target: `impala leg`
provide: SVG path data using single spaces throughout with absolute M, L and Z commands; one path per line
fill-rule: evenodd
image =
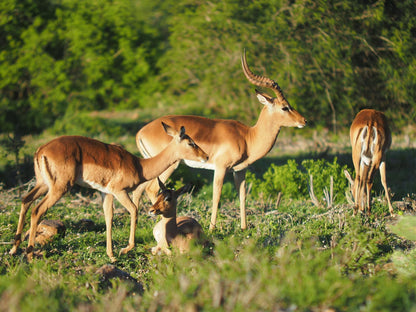
M 133 200 L 134 205 L 138 208 L 139 206 L 139 202 L 142 195 L 146 187 L 149 182 L 146 182 L 141 184 L 132 192 Z
M 370 215 L 371 215 L 371 192 L 373 184 L 372 180 L 368 180 L 366 186 L 366 198 L 367 214 Z
M 209 229 L 212 230 L 215 228 L 216 224 L 216 220 L 219 203 L 225 175 L 227 169 L 223 168 L 216 168 L 214 172 L 213 189 L 212 210 L 211 220 Z
M 103 202 L 103 207 L 105 219 L 106 227 L 106 250 L 107 254 L 110 259 L 111 263 L 116 261 L 116 259 L 113 254 L 112 245 L 112 233 L 113 211 L 113 202 L 114 196 L 111 194 L 105 194 Z
M 41 184 L 35 186 L 28 194 L 23 197 L 22 202 L 17 229 L 15 237 L 13 246 L 9 253 L 9 254 L 13 255 L 17 252 L 17 248 L 18 248 L 21 242 L 21 235 L 23 230 L 26 214 L 31 204 L 38 198 L 42 195 L 46 193 L 48 189 L 46 184 Z
M 361 213 L 365 213 L 366 203 L 367 202 L 366 197 L 368 193 L 367 191 L 366 193 L 366 187 L 367 189 L 366 183 L 363 178 L 360 183 L 359 196 L 360 201 L 359 202 L 359 209 Z
M 151 249 L 152 254 L 155 255 L 159 253 L 161 251 L 167 255 L 169 255 L 171 254 L 171 250 L 169 248 L 169 244 L 166 238 L 167 237 L 163 237 L 163 239 L 157 242 L 157 245 Z
M 364 161 L 360 160 L 359 175 L 359 197 L 359 210 L 364 214 L 366 207 L 369 209 L 372 209 L 368 207 L 368 199 L 370 194 L 368 191 L 368 184 L 371 180 L 369 179 L 370 175 L 369 174 L 371 170 L 371 166 L 370 168 Z
M 154 232 L 157 231 L 165 234 L 161 235 L 155 235 L 155 239 L 157 240 L 157 245 L 151 249 L 152 254 L 155 255 L 159 253 L 161 251 L 165 253 L 165 254 L 169 254 L 170 252 L 169 247 L 169 243 L 167 239 L 167 237 L 168 233 L 166 233 L 167 229 L 166 230 L 166 225 L 165 223 L 164 225 L 162 221 L 160 221 L 155 225 L 154 230 Z
M 46 195 L 38 205 L 32 210 L 28 245 L 26 252 L 28 261 L 31 261 L 33 257 L 33 251 L 35 242 L 36 234 L 37 227 L 39 223 L 39 219 L 45 214 L 47 210 L 55 204 L 66 192 L 65 188 L 51 188 Z M 63 191 L 58 190 L 60 189 Z
M 134 247 L 135 239 L 135 235 L 137 216 L 137 207 L 134 205 L 126 191 L 122 191 L 115 194 L 114 194 L 119 202 L 129 211 L 131 219 L 130 226 L 130 232 L 129 241 L 128 245 L 124 248 L 121 249 L 119 254 L 125 254 L 129 251 Z
M 388 202 L 389 210 L 390 214 L 393 216 L 394 216 L 393 209 L 391 202 L 390 197 L 388 190 L 386 179 L 386 172 L 385 161 L 383 160 L 380 164 L 379 170 L 380 170 L 381 181 L 384 189 L 385 191 L 385 195 Z
M 356 215 L 359 210 L 361 212 L 363 209 L 364 204 L 363 203 L 363 195 L 364 197 L 363 190 L 363 182 L 359 177 L 356 179 L 355 186 L 355 190 L 354 194 L 355 200 L 354 215 Z
M 238 192 L 239 196 L 240 205 L 240 209 L 241 229 L 244 229 L 243 230 L 247 228 L 246 217 L 246 205 L 245 207 L 246 199 L 246 182 L 245 177 L 246 173 L 246 169 L 244 169 L 240 171 L 237 171 L 233 173 L 235 186 Z
M 368 211 L 367 212 L 368 215 L 371 215 L 371 192 L 373 185 L 373 183 L 374 173 L 376 169 L 374 165 L 372 165 L 368 170 L 367 174 L 366 189 L 366 203 Z
M 359 167 L 360 159 L 354 152 L 352 156 L 353 160 L 354 168 L 356 176 L 354 180 L 352 191 L 354 199 L 353 215 L 356 215 L 360 206 L 360 189 L 361 181 Z
M 146 183 L 146 189 L 145 187 L 146 193 L 152 204 L 153 204 L 156 202 L 157 196 L 159 189 L 158 182 L 157 184 L 157 179 L 154 179 Z
M 358 196 L 359 196 L 359 181 L 356 180 L 355 183 L 353 191 L 354 202 L 353 211 L 353 215 L 356 215 L 358 211 L 359 207 L 359 200 L 360 200 Z

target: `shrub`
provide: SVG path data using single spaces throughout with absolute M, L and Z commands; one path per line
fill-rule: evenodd
M 298 199 L 306 195 L 307 195 L 307 180 L 304 174 L 300 170 L 300 169 L 294 160 L 288 160 L 287 164 L 280 166 L 273 164 L 270 166 L 263 176 L 263 180 L 256 179 L 253 173 L 247 172 L 247 181 L 252 187 L 251 193 L 255 198 L 266 197 L 277 198 L 279 192 L 283 192 L 284 194 L 292 197 Z
M 345 198 L 345 191 L 347 187 L 347 181 L 343 173 L 347 166 L 342 166 L 337 163 L 337 158 L 335 157 L 332 163 L 327 161 L 323 159 L 315 160 L 310 159 L 302 161 L 302 166 L 306 170 L 308 177 L 312 174 L 313 180 L 313 185 L 315 193 L 318 197 L 323 195 L 325 189 L 329 189 L 330 181 L 330 177 L 333 176 L 333 186 L 334 202 L 342 202 Z
M 277 198 L 280 191 L 286 196 L 295 199 L 304 198 L 308 196 L 309 176 L 312 175 L 313 179 L 315 193 L 318 197 L 323 196 L 325 188 L 329 189 L 331 175 L 334 181 L 334 195 L 336 202 L 342 202 L 345 198 L 345 191 L 347 186 L 347 182 L 343 174 L 343 170 L 347 167 L 337 164 L 337 158 L 334 158 L 332 163 L 324 159 L 316 160 L 309 159 L 302 162 L 300 167 L 295 160 L 288 160 L 287 164 L 280 166 L 272 164 L 264 174 L 262 180 L 256 178 L 254 174 L 250 172 L 247 173 L 247 182 L 252 185 L 251 195 L 255 198 Z

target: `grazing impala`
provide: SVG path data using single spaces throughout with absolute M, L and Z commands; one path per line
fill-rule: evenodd
M 42 195 L 46 193 L 45 197 L 32 209 L 27 254 L 28 261 L 32 260 L 37 225 L 42 215 L 76 184 L 99 190 L 105 194 L 103 205 L 107 235 L 107 255 L 114 261 L 111 238 L 113 213 L 112 209 L 113 197 L 117 198 L 120 203 L 129 211 L 131 217 L 129 242 L 126 248 L 121 249 L 120 254 L 125 254 L 134 247 L 134 239 L 136 226 L 137 208 L 130 199 L 128 192 L 134 190 L 142 183 L 155 178 L 174 163 L 183 158 L 192 159 L 196 161 L 206 161 L 208 156 L 185 133 L 183 126 L 179 132 L 167 125 L 163 124 L 166 134 L 174 138 L 157 156 L 147 159 L 140 159 L 118 146 L 79 136 L 61 136 L 40 147 L 35 154 L 34 161 L 36 184 L 34 188 L 23 198 L 15 240 L 10 254 L 15 254 L 20 243 L 26 213 L 31 204 Z
M 210 227 L 211 231 L 215 226 L 217 211 L 225 174 L 229 169 L 233 171 L 235 185 L 239 193 L 241 221 L 241 228 L 246 229 L 245 199 L 246 195 L 245 184 L 245 174 L 247 166 L 266 155 L 272 149 L 281 127 L 304 127 L 306 123 L 305 118 L 289 105 L 277 83 L 271 79 L 253 74 L 247 65 L 245 52 L 242 57 L 242 63 L 243 71 L 248 80 L 254 85 L 271 89 L 276 95 L 276 99 L 262 92 L 256 91 L 257 98 L 264 106 L 256 123 L 252 128 L 234 120 L 212 119 L 195 116 L 166 116 L 156 119 L 145 126 L 136 134 L 136 144 L 144 157 L 151 157 L 161 151 L 170 142 L 170 137 L 164 134 L 163 130 L 160 126 L 161 120 L 175 128 L 183 124 L 195 141 L 209 156 L 209 161 L 204 164 L 194 162 L 184 157 L 185 164 L 189 166 L 214 170 L 212 213 Z M 152 202 L 155 201 L 158 188 L 157 181 L 153 180 L 145 189 Z M 165 182 L 179 164 L 178 162 L 167 169 L 160 177 Z M 134 197 L 134 201 L 137 205 L 141 193 L 137 192 Z
M 154 205 L 150 208 L 149 213 L 156 215 L 161 215 L 162 219 L 154 226 L 153 233 L 158 245 L 152 248 L 152 254 L 157 254 L 161 251 L 168 255 L 172 253 L 169 247 L 171 246 L 177 249 L 182 253 L 188 251 L 192 240 L 197 241 L 202 238 L 203 232 L 201 225 L 193 218 L 185 216 L 177 217 L 177 200 L 179 196 L 189 191 L 190 189 L 190 185 L 186 185 L 176 191 L 169 189 L 158 179 L 161 192 Z
M 364 109 L 357 114 L 350 128 L 350 137 L 352 148 L 352 157 L 356 175 L 354 182 L 347 171 L 344 172 L 351 184 L 352 192 L 355 201 L 354 208 L 354 215 L 359 209 L 362 213 L 367 206 L 367 213 L 371 215 L 371 192 L 375 170 L 379 169 L 381 178 L 389 208 L 390 215 L 393 215 L 393 208 L 390 199 L 386 179 L 385 154 L 391 144 L 391 134 L 386 117 L 383 113 L 372 109 Z

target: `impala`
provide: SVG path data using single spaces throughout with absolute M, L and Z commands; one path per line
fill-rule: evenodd
M 179 196 L 189 191 L 190 189 L 190 185 L 186 185 L 178 190 L 167 189 L 165 185 L 158 179 L 161 192 L 154 205 L 150 208 L 149 213 L 156 215 L 161 215 L 162 219 L 156 224 L 153 230 L 153 234 L 157 242 L 157 246 L 152 248 L 152 254 L 157 254 L 161 251 L 170 256 L 171 252 L 169 248 L 171 246 L 177 249 L 182 253 L 188 251 L 192 240 L 197 241 L 202 238 L 203 232 L 201 225 L 193 218 L 185 216 L 177 217 L 177 200 Z
M 36 184 L 32 190 L 23 197 L 16 235 L 10 254 L 15 254 L 20 243 L 26 213 L 31 204 L 42 195 L 46 194 L 44 198 L 35 206 L 31 213 L 31 217 L 28 246 L 26 250 L 28 261 L 32 260 L 37 225 L 42 215 L 76 184 L 99 190 L 105 194 L 103 204 L 107 235 L 106 251 L 111 261 L 115 261 L 113 254 L 111 237 L 113 216 L 112 205 L 114 196 L 129 212 L 131 217 L 129 242 L 126 248 L 121 249 L 120 254 L 125 254 L 134 247 L 137 212 L 137 208 L 130 199 L 128 193 L 144 182 L 155 178 L 173 164 L 183 157 L 199 161 L 207 161 L 207 154 L 200 149 L 189 136 L 185 135 L 185 128 L 181 127 L 179 132 L 167 125 L 163 124 L 166 134 L 173 138 L 169 144 L 155 157 L 147 159 L 141 159 L 131 154 L 119 146 L 112 144 L 106 144 L 96 140 L 79 136 L 65 136 L 59 137 L 40 147 L 36 152 L 34 158 L 34 166 L 36 178 Z
M 212 119 L 196 116 L 164 116 L 151 122 L 138 131 L 136 138 L 136 143 L 142 155 L 147 158 L 151 157 L 161 151 L 170 141 L 170 137 L 165 135 L 160 125 L 161 121 L 176 128 L 183 124 L 195 141 L 209 156 L 209 161 L 203 164 L 184 158 L 184 163 L 191 167 L 202 168 L 214 170 L 212 213 L 210 225 L 211 230 L 215 228 L 217 211 L 225 174 L 229 171 L 233 171 L 235 185 L 239 194 L 240 204 L 241 228 L 246 229 L 246 222 L 245 201 L 246 197 L 245 182 L 245 174 L 247 166 L 266 155 L 272 148 L 282 127 L 296 127 L 303 128 L 306 124 L 306 120 L 293 108 L 289 104 L 277 83 L 271 79 L 253 74 L 247 65 L 245 52 L 242 56 L 242 68 L 247 79 L 254 85 L 271 89 L 276 94 L 275 98 L 256 90 L 257 98 L 264 106 L 255 125 L 250 127 L 234 120 Z M 146 192 L 153 203 L 159 188 L 156 180 L 152 180 L 146 187 Z M 171 174 L 178 167 L 179 161 L 168 168 L 161 176 L 162 181 L 166 181 Z M 141 194 L 137 192 L 133 198 L 137 205 Z
M 352 148 L 352 157 L 356 175 L 354 182 L 347 170 L 344 172 L 351 185 L 352 192 L 354 199 L 354 215 L 359 209 L 362 213 L 367 206 L 367 213 L 371 215 L 371 192 L 375 170 L 379 169 L 381 178 L 389 208 L 390 215 L 393 215 L 393 208 L 391 203 L 386 180 L 386 174 L 385 155 L 391 144 L 391 134 L 386 117 L 383 113 L 372 109 L 364 109 L 357 114 L 350 128 L 350 137 Z

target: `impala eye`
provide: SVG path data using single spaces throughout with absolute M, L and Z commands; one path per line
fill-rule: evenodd
M 286 112 L 290 110 L 288 106 L 286 106 L 281 109 Z

